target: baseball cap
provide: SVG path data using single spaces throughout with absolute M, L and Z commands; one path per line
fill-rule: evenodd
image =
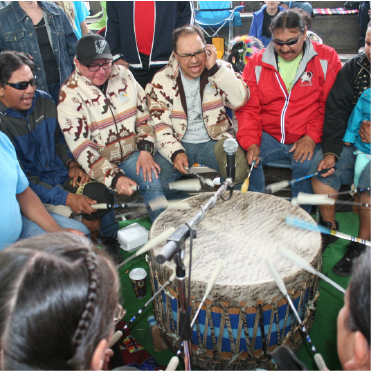
M 80 38 L 76 45 L 76 58 L 82 65 L 86 66 L 98 59 L 113 59 L 109 46 L 105 38 L 100 35 L 96 34 L 90 34 Z

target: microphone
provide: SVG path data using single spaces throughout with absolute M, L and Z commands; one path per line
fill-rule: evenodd
M 232 178 L 233 182 L 235 179 L 235 175 L 236 169 L 235 156 L 238 148 L 238 144 L 236 140 L 233 138 L 229 138 L 227 139 L 226 139 L 223 145 L 223 147 L 226 153 L 227 162 L 226 164 L 227 176 L 228 178 Z

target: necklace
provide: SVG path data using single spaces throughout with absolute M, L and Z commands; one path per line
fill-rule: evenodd
M 296 76 L 298 69 L 303 57 L 303 53 L 302 53 L 297 64 L 290 82 L 289 87 L 288 85 L 287 89 L 289 93 L 291 91 L 295 76 Z M 282 72 L 280 64 L 279 55 L 277 55 L 277 59 L 278 71 L 281 76 L 282 76 L 281 73 Z

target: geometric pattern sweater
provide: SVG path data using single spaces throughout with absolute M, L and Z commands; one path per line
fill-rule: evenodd
M 146 87 L 147 105 L 152 118 L 156 137 L 156 148 L 164 158 L 172 162 L 178 153 L 186 152 L 181 142 L 187 128 L 187 108 L 185 94 L 179 70 L 179 65 L 172 52 L 167 66 L 155 74 L 151 82 Z M 230 64 L 219 59 L 209 71 L 205 68 L 200 78 L 200 89 L 203 120 L 208 134 L 212 141 L 231 136 L 232 122 L 226 113 L 225 106 L 234 110 L 244 105 L 249 97 L 249 89 L 239 74 L 234 72 Z
M 66 141 L 74 157 L 91 178 L 106 185 L 110 189 L 114 178 L 119 172 L 124 173 L 118 166 L 136 151 L 139 145 L 146 143 L 154 145 L 155 136 L 152 126 L 152 121 L 147 109 L 144 91 L 135 80 L 131 72 L 123 66 L 113 65 L 108 80 L 105 94 L 89 80 L 83 76 L 77 68 L 61 87 L 57 109 L 58 113 L 58 120 Z

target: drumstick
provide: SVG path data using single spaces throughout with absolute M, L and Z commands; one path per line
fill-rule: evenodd
M 254 160 L 251 165 L 250 172 L 249 170 L 248 176 L 244 182 L 241 188 L 241 192 L 244 193 L 246 193 L 248 191 L 249 185 L 249 179 L 251 175 L 251 173 L 255 164 L 256 164 L 256 160 Z
M 196 192 L 201 190 L 201 186 L 199 180 L 197 179 L 186 179 L 188 180 L 183 180 L 175 182 L 172 182 L 168 184 L 168 191 L 171 190 L 180 190 L 187 191 Z M 132 184 L 131 189 L 136 190 L 148 191 L 159 190 L 167 190 L 167 188 L 152 188 L 151 186 L 147 185 L 133 185 Z
M 173 227 L 169 227 L 169 228 L 162 232 L 157 236 L 151 239 L 131 256 L 125 260 L 117 266 L 117 269 L 119 269 L 128 263 L 128 262 L 142 254 L 147 252 L 158 245 L 163 242 L 167 239 L 175 232 L 175 228 Z
M 329 229 L 321 225 L 309 223 L 299 219 L 290 216 L 286 216 L 285 223 L 289 226 L 295 227 L 300 229 L 312 231 L 317 231 L 321 233 L 332 235 L 344 239 L 363 244 L 367 246 L 371 246 L 371 242 L 366 240 L 343 233 L 335 230 Z
M 371 205 L 367 203 L 352 202 L 348 201 L 339 200 L 332 198 L 328 197 L 328 194 L 309 194 L 301 192 L 297 195 L 297 200 L 296 198 L 292 199 L 295 206 L 303 204 L 318 205 L 323 205 L 342 204 L 346 204 L 359 206 L 370 207 Z
M 123 336 L 123 333 L 120 331 L 116 331 L 113 336 L 108 346 L 108 348 L 110 348 L 114 345 L 115 345 L 118 340 Z
M 191 208 L 189 203 L 186 201 L 181 200 L 181 201 L 176 200 L 172 200 L 168 201 L 164 196 L 160 196 L 155 199 L 149 201 L 149 207 L 153 210 L 163 209 L 174 210 L 187 210 Z
M 130 323 L 134 322 L 134 321 L 145 309 L 171 282 L 173 282 L 176 277 L 176 272 L 174 269 L 173 272 L 169 279 L 165 282 L 145 304 L 142 308 L 138 310 L 138 311 L 129 321 L 123 328 L 123 330 L 127 329 Z M 198 255 L 199 250 L 195 250 L 193 254 L 193 258 L 192 260 L 194 261 Z M 187 256 L 184 260 L 184 265 L 187 266 L 189 262 L 189 256 Z M 157 236 L 158 237 L 161 235 Z
M 265 193 L 272 194 L 277 192 L 287 187 L 288 186 L 300 181 L 328 172 L 331 168 L 327 169 L 324 169 L 300 178 L 290 180 L 286 180 L 279 182 L 266 186 L 265 191 Z
M 306 339 L 311 346 L 311 348 L 314 354 L 314 358 L 316 354 L 317 354 L 315 346 L 313 345 L 310 337 L 308 333 L 307 332 L 306 328 L 301 319 L 295 307 L 293 302 L 289 296 L 285 285 L 275 265 L 271 259 L 267 258 L 265 261 L 279 289 L 286 298 L 291 308 L 299 323 L 302 328 L 302 332 L 306 335 Z
M 198 174 L 189 168 L 188 167 L 184 167 L 187 172 L 191 174 L 196 176 L 202 183 L 212 188 L 214 188 L 214 184 L 212 180 L 208 178 L 206 178 Z
M 369 187 L 367 188 L 362 188 L 352 189 L 349 191 L 338 192 L 336 193 L 328 194 L 328 196 L 336 196 L 346 194 L 351 194 L 349 195 L 353 196 L 353 194 L 359 193 L 367 191 L 370 191 L 371 188 Z
M 166 371 L 175 371 L 177 369 L 179 362 L 179 358 L 177 356 L 173 356 L 168 364 L 166 368 Z
M 105 209 L 124 208 L 141 207 L 145 207 L 145 205 L 144 203 L 140 203 L 130 202 L 131 203 L 121 204 L 116 204 L 118 203 L 113 204 L 103 203 L 91 204 L 91 207 L 94 209 Z
M 282 246 L 278 246 L 278 250 L 280 254 L 287 258 L 308 272 L 318 276 L 330 284 L 338 290 L 345 294 L 346 290 L 329 278 L 317 270 L 312 266 L 304 259 L 298 255 L 293 252 Z
M 222 261 L 221 261 L 216 264 L 216 265 L 212 274 L 208 282 L 206 291 L 201 302 L 197 311 L 191 323 L 191 328 L 192 328 L 195 322 L 204 303 L 213 287 L 217 279 L 223 268 L 223 264 Z

